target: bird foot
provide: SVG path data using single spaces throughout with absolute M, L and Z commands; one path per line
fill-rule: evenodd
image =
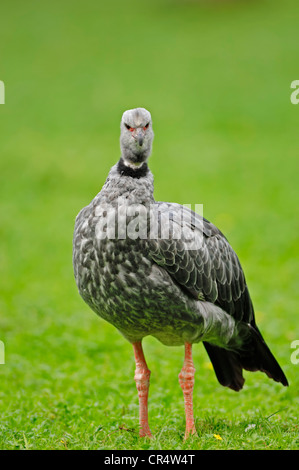
M 185 441 L 189 438 L 193 436 L 198 437 L 198 435 L 194 424 L 190 429 L 188 427 L 188 429 L 186 428 L 184 439 L 184 441 Z
M 149 428 L 150 427 L 145 427 L 141 429 L 140 428 L 139 436 L 142 437 L 146 437 L 151 438 L 153 437 Z

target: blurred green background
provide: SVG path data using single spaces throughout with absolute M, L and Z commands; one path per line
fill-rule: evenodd
M 225 1 L 152 0 L 148 2 L 111 0 L 111 2 L 58 0 L 2 2 L 0 9 L 0 78 L 5 84 L 5 105 L 0 105 L 0 274 L 0 339 L 5 343 L 5 364 L 0 366 L 0 449 L 93 448 L 97 449 L 144 448 L 299 448 L 298 413 L 299 365 L 291 364 L 291 342 L 299 339 L 298 310 L 298 238 L 299 228 L 298 141 L 299 107 L 290 103 L 291 81 L 299 79 L 298 40 L 299 6 L 297 0 Z M 183 362 L 183 348 L 167 348 L 149 337 L 144 342 L 145 353 L 152 373 L 150 395 L 150 422 L 155 439 L 150 443 L 138 439 L 138 412 L 132 348 L 113 327 L 98 318 L 79 298 L 72 273 L 72 237 L 75 216 L 100 190 L 110 168 L 119 158 L 119 123 L 123 111 L 138 106 L 147 107 L 152 113 L 155 137 L 150 165 L 155 177 L 155 196 L 157 200 L 204 205 L 204 215 L 224 232 L 241 259 L 255 307 L 258 326 L 291 382 L 287 390 L 260 373 L 246 374 L 245 389 L 238 394 L 219 386 L 201 344 L 193 349 L 197 372 L 194 396 L 196 423 L 199 439 L 183 443 L 184 425 L 183 400 L 177 377 Z

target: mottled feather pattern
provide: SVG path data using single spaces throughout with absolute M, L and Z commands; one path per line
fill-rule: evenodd
M 253 318 L 253 309 L 249 297 L 244 274 L 237 256 L 221 232 L 212 224 L 204 218 L 187 208 L 183 208 L 186 220 L 193 219 L 194 223 L 189 228 L 202 240 L 197 250 L 187 250 L 185 244 L 181 239 L 159 240 L 150 241 L 150 255 L 155 262 L 166 269 L 178 283 L 196 299 L 202 299 L 216 304 L 232 315 L 236 319 L 251 322 Z M 182 211 L 182 207 L 177 204 L 167 204 L 167 209 L 173 213 Z M 179 220 L 179 217 L 173 218 L 173 220 Z M 191 212 L 190 216 L 187 211 Z
M 74 239 L 74 270 L 80 294 L 92 309 L 115 326 L 131 341 L 139 339 L 151 333 L 167 344 L 183 344 L 186 339 L 198 341 L 212 337 L 217 344 L 226 343 L 234 334 L 234 320 L 225 319 L 227 314 L 222 308 L 222 302 L 231 302 L 230 287 L 225 284 L 230 277 L 227 272 L 225 255 L 222 267 L 215 266 L 215 258 L 211 253 L 213 246 L 211 240 L 222 237 L 227 251 L 229 246 L 218 230 L 210 223 L 188 209 L 177 204 L 155 203 L 152 194 L 152 178 L 150 172 L 140 180 L 132 182 L 133 178 L 120 175 L 115 165 L 112 169 L 102 190 L 87 207 L 80 212 L 76 220 Z M 151 201 L 162 216 L 158 221 L 158 233 L 163 232 L 163 213 L 171 220 L 169 238 L 148 238 L 144 240 L 117 239 L 100 239 L 96 235 L 97 225 L 102 214 L 118 207 L 120 196 L 123 205 L 131 205 L 136 202 L 146 204 Z M 195 233 L 200 241 L 198 250 L 189 250 L 190 240 Z M 183 238 L 173 238 L 180 224 L 186 224 Z M 221 278 L 225 291 L 218 290 L 217 272 L 221 272 Z M 128 224 L 132 217 L 127 216 Z M 228 329 L 224 335 L 225 324 Z

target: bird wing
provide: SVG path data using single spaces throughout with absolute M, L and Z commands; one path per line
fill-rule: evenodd
M 243 271 L 238 258 L 225 237 L 218 228 L 204 218 L 187 207 L 172 203 L 156 202 L 155 207 L 159 233 L 157 237 L 150 237 L 149 244 L 149 254 L 152 260 L 167 271 L 181 288 L 193 298 L 214 303 L 238 320 L 254 324 L 254 313 Z

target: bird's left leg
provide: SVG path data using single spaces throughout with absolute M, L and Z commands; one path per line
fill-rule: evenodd
M 144 355 L 142 347 L 141 341 L 133 343 L 136 367 L 134 380 L 135 378 L 136 386 L 138 391 L 139 403 L 139 412 L 140 434 L 141 437 L 147 436 L 152 437 L 148 422 L 148 395 L 149 387 L 150 371 L 147 366 Z
M 185 406 L 186 424 L 185 439 L 187 439 L 190 435 L 197 434 L 194 421 L 193 410 L 193 397 L 194 377 L 195 369 L 193 364 L 192 353 L 192 345 L 189 343 L 185 343 L 185 355 L 183 367 L 179 375 L 179 382 L 183 391 L 184 397 Z

